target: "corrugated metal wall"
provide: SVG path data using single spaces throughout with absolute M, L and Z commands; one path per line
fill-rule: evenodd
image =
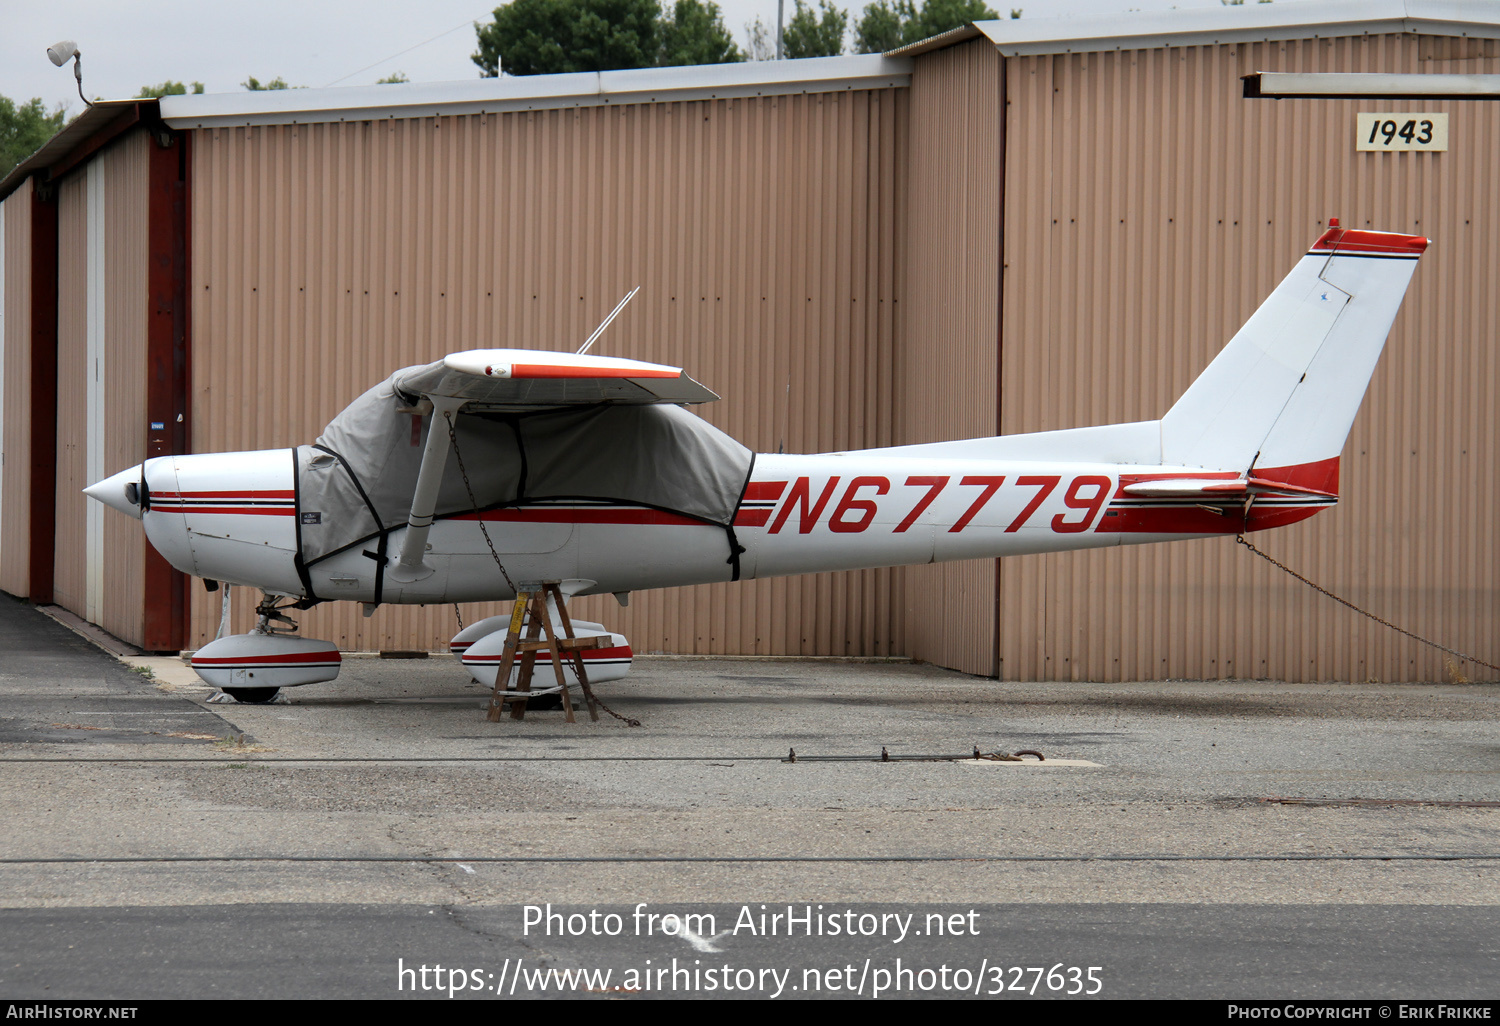
M 150 136 L 138 131 L 104 152 L 92 166 L 105 175 L 104 232 L 106 342 L 103 402 L 103 474 L 108 475 L 141 462 L 146 456 L 146 379 L 148 180 Z M 103 509 L 103 582 L 101 627 L 134 645 L 143 643 L 145 538 L 138 521 Z
M 995 434 L 999 348 L 1000 173 L 1002 154 L 1002 61 L 991 43 L 981 40 L 936 52 L 918 61 L 912 80 L 907 236 L 898 374 L 901 384 L 901 443 L 915 443 Z M 994 609 L 996 581 L 995 560 L 983 560 L 905 568 L 901 597 L 905 606 L 907 655 L 977 674 L 996 673 L 994 621 L 985 611 Z
M 85 615 L 87 552 L 85 529 L 87 499 L 80 490 L 92 482 L 87 479 L 88 271 L 88 194 L 86 173 L 74 173 L 58 185 L 58 359 L 56 509 L 56 543 L 54 551 L 54 602 L 80 615 Z
M 108 149 L 59 185 L 57 530 L 54 563 L 56 604 L 88 617 L 90 552 L 102 565 L 102 586 L 97 589 L 95 622 L 118 637 L 138 645 L 143 639 L 143 587 L 144 537 L 139 522 L 104 509 L 101 516 L 102 538 L 91 544 L 86 530 L 89 501 L 80 491 L 91 482 L 88 468 L 90 375 L 99 375 L 101 404 L 97 423 L 101 431 L 102 477 L 140 462 L 145 456 L 145 344 L 147 312 L 147 183 L 149 135 L 140 131 Z M 99 227 L 102 294 L 97 305 L 103 317 L 102 367 L 92 368 L 89 353 L 89 257 L 91 208 L 89 182 L 96 175 L 101 181 L 103 220 Z
M 29 385 L 30 380 L 31 226 L 32 183 L 28 181 L 4 201 L 4 318 L 3 359 L 4 416 L 0 428 L 3 432 L 0 495 L 0 590 L 22 597 L 30 592 L 29 555 L 30 521 L 29 492 L 30 420 Z
M 899 254 L 905 89 L 308 126 L 200 130 L 193 146 L 193 446 L 199 453 L 308 443 L 344 404 L 395 369 L 468 348 L 502 346 L 573 350 L 631 286 L 645 286 L 596 351 L 680 365 L 725 397 L 702 413 L 758 451 L 815 451 L 890 444 L 895 438 L 896 261 Z M 881 655 L 903 651 L 901 612 L 889 570 L 638 594 L 626 610 L 606 598 L 581 602 L 578 612 L 626 632 L 639 652 Z M 440 647 L 456 630 L 452 608 L 385 608 L 366 621 L 355 606 L 332 604 L 303 615 L 304 632 L 352 650 Z M 193 633 L 200 644 L 217 626 L 217 598 L 195 590 Z
M 1493 529 L 1500 488 L 1493 446 L 1500 429 L 1500 313 L 1493 278 L 1500 261 L 1500 104 L 1241 100 L 1239 76 L 1252 71 L 1500 72 L 1496 42 L 1377 35 L 1368 37 L 1010 58 L 1001 427 L 1006 433 L 1159 417 L 1264 298 L 1333 215 L 1345 224 L 1432 236 L 1344 455 L 1341 506 L 1298 525 L 1256 537 L 1256 543 L 1341 595 L 1397 623 L 1493 662 L 1500 653 L 1500 555 Z M 1015 558 L 1003 561 L 998 617 L 1004 678 L 1096 680 L 1243 677 L 1302 680 L 1439 680 L 1450 674 L 1443 657 L 1324 599 L 1225 540 Z M 1444 110 L 1452 114 L 1447 153 L 1355 153 L 1355 113 L 1359 111 Z

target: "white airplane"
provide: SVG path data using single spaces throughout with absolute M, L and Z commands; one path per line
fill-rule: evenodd
M 398 371 L 340 412 L 314 444 L 288 449 L 154 458 L 93 485 L 86 494 L 142 521 L 149 541 L 173 566 L 187 574 L 262 590 L 255 631 L 219 639 L 199 650 L 192 663 L 204 679 L 243 701 L 268 701 L 278 688 L 334 679 L 340 659 L 333 643 L 289 637 L 285 610 L 341 599 L 366 605 L 510 600 L 530 582 L 562 581 L 565 595 L 614 593 L 742 579 L 1230 535 L 1292 524 L 1337 503 L 1339 456 L 1426 240 L 1418 236 L 1340 228 L 1332 219 L 1329 228 L 1172 408 L 1156 421 L 811 455 L 755 454 L 684 408 L 718 397 L 677 368 L 616 358 L 517 350 L 473 350 Z M 461 631 L 451 646 L 481 681 L 492 684 L 510 617 L 494 617 Z M 609 647 L 588 653 L 592 681 L 623 676 L 630 664 L 629 643 L 615 634 Z

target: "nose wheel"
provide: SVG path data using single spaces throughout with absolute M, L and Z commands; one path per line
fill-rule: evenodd
M 236 688 L 225 687 L 220 689 L 238 702 L 246 704 L 264 704 L 272 702 L 280 691 L 280 687 Z

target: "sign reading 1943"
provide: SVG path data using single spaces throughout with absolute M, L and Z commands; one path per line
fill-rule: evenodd
M 1448 115 L 1444 113 L 1358 113 L 1356 121 L 1356 150 L 1364 151 L 1446 151 L 1448 147 Z

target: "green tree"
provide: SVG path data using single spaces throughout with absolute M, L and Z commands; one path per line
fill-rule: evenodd
M 662 67 L 742 62 L 746 55 L 740 51 L 724 24 L 719 6 L 711 0 L 676 0 L 670 15 L 664 15 L 658 23 L 657 32 L 660 47 L 657 64 Z
M 404 72 L 398 71 L 385 77 L 378 79 L 376 84 L 400 84 L 409 83 L 409 78 Z
M 904 27 L 916 14 L 909 0 L 876 0 L 865 7 L 855 29 L 855 49 L 857 53 L 867 54 L 888 52 L 904 45 Z
M 875 0 L 865 7 L 855 29 L 856 49 L 862 53 L 879 53 L 926 39 L 974 21 L 997 19 L 999 15 L 980 0 L 925 0 L 919 9 L 907 0 Z M 1020 16 L 1020 9 L 1010 11 L 1012 19 Z M 899 22 L 899 39 L 895 28 Z
M 7 175 L 20 163 L 41 147 L 63 126 L 65 109 L 60 105 L 51 113 L 47 112 L 40 97 L 19 106 L 8 98 L 0 95 L 0 177 Z
M 907 42 L 914 42 L 932 37 L 974 21 L 998 19 L 999 15 L 980 0 L 926 0 L 907 29 L 911 36 Z
M 800 58 L 837 56 L 843 52 L 848 17 L 845 11 L 832 5 L 830 0 L 819 0 L 818 7 L 821 17 L 803 0 L 795 0 L 795 11 L 783 30 L 783 50 L 787 58 Z
M 160 84 L 152 86 L 143 86 L 137 94 L 138 98 L 158 98 L 169 95 L 186 95 L 189 91 L 188 86 L 181 82 L 167 80 Z M 191 90 L 192 94 L 201 94 L 205 92 L 204 83 L 193 81 Z
M 249 76 L 246 81 L 241 83 L 242 88 L 252 91 L 260 91 L 283 90 L 303 87 L 291 87 L 281 76 L 263 83 L 253 76 Z
M 494 77 L 501 70 L 511 75 L 524 75 L 595 71 L 654 66 L 658 56 L 657 23 L 661 11 L 657 0 L 517 0 L 494 10 L 494 22 L 476 25 L 478 51 L 471 56 L 484 77 Z

